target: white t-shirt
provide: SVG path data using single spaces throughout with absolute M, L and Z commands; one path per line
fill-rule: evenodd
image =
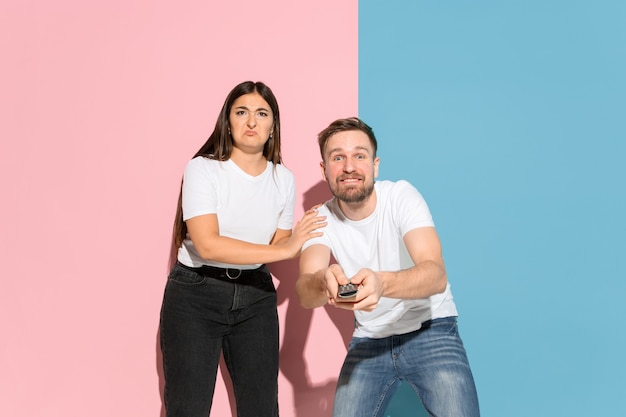
M 206 214 L 217 214 L 220 235 L 257 244 L 269 244 L 277 228 L 291 230 L 294 222 L 295 198 L 295 182 L 293 174 L 281 164 L 275 165 L 269 161 L 264 172 L 257 176 L 251 176 L 238 167 L 232 160 L 219 161 L 200 156 L 189 161 L 186 166 L 183 179 L 182 198 L 183 220 Z M 204 259 L 199 256 L 188 235 L 178 251 L 178 260 L 185 265 L 193 267 L 207 265 L 225 268 L 252 269 L 261 265 L 246 265 L 226 264 Z
M 306 242 L 303 249 L 316 244 L 326 245 L 349 278 L 363 268 L 368 268 L 374 271 L 398 271 L 414 266 L 402 237 L 411 230 L 422 227 L 435 227 L 427 204 L 420 193 L 412 185 L 405 181 L 376 181 L 375 186 L 377 205 L 374 212 L 368 217 L 359 221 L 352 221 L 343 216 L 335 198 L 328 200 L 319 210 L 319 214 L 327 216 L 328 225 L 323 229 L 324 235 Z M 456 316 L 457 312 L 450 289 L 449 284 L 444 292 L 425 299 L 395 299 L 383 297 L 373 312 L 355 311 L 355 337 L 381 338 L 398 334 L 403 334 L 419 329 L 424 321 L 443 317 Z

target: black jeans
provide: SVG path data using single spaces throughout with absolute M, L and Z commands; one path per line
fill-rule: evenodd
M 208 417 L 211 408 L 220 356 L 222 351 L 232 381 L 239 417 L 278 417 L 278 404 L 277 389 L 279 338 L 276 292 L 267 266 L 242 275 L 233 281 L 215 268 L 195 269 L 176 264 L 170 273 L 165 290 L 161 312 L 160 335 L 165 381 L 164 399 L 167 417 Z M 235 278 L 239 271 L 230 269 L 228 275 Z

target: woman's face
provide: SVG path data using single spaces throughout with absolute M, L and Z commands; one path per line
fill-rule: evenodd
M 265 144 L 273 130 L 274 116 L 268 103 L 257 93 L 251 93 L 240 96 L 236 99 L 233 104 L 230 111 L 229 120 L 230 129 L 233 140 L 233 146 L 247 152 L 262 152 Z

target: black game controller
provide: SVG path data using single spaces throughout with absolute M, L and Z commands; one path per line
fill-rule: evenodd
M 358 290 L 358 286 L 353 284 L 348 283 L 348 284 L 339 286 L 339 290 L 338 294 L 339 298 L 349 298 L 355 296 Z

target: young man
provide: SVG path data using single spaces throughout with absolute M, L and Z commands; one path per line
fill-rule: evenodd
M 400 381 L 405 381 L 413 388 L 430 414 L 437 417 L 479 417 L 478 401 L 472 374 L 457 327 L 457 313 L 448 282 L 440 243 L 428 206 L 418 191 L 408 182 L 376 181 L 380 159 L 376 156 L 377 142 L 372 129 L 358 118 L 336 120 L 318 135 L 322 174 L 334 197 L 318 209 L 319 214 L 326 216 L 328 224 L 323 230 L 324 234 L 305 243 L 300 259 L 300 273 L 296 286 L 300 304 L 307 309 L 327 304 L 355 312 L 355 330 L 338 380 L 333 417 L 382 416 Z M 344 294 L 344 289 L 356 291 L 354 295 Z M 331 254 L 338 263 L 331 264 Z M 340 287 L 352 283 L 351 289 Z

